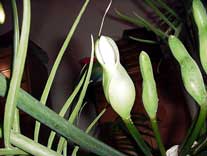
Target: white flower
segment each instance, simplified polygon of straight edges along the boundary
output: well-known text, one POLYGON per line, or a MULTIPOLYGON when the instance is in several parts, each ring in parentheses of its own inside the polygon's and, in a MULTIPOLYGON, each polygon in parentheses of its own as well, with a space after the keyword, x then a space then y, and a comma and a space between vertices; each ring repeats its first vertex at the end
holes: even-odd
POLYGON ((115 42, 110 38, 105 36, 101 36, 96 42, 95 47, 95 51, 97 59, 103 68, 103 87, 105 96, 107 100, 111 105, 114 110, 124 119, 126 119, 130 117, 130 113, 134 103, 135 99, 135 88, 133 83, 127 72, 120 63, 118 47, 117 47, 115 42))

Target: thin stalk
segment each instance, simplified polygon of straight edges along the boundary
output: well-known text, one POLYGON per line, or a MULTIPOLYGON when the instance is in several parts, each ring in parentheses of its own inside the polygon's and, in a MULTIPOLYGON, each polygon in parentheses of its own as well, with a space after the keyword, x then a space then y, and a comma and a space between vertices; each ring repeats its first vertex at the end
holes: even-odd
POLYGON ((189 138, 195 126, 197 120, 195 118, 192 122, 191 126, 190 127, 187 132, 186 136, 183 141, 184 142, 180 145, 180 149, 182 149, 184 147, 184 143, 186 143, 188 138, 189 138))
POLYGON ((35 156, 62 156, 62 155, 57 153, 40 144, 35 142, 32 140, 20 134, 15 132, 11 132, 11 143, 17 147, 24 150, 25 151, 35 156))
POLYGON ((166 4, 167 3, 162 1, 164 0, 157 0, 157 1, 160 5, 161 6, 166 10, 169 12, 175 17, 180 20, 181 20, 178 14, 170 7, 166 4))
POLYGON ((155 6, 154 1, 149 0, 145 0, 145 1, 154 11, 161 19, 167 23, 170 27, 176 31, 176 28, 173 23, 168 20, 168 18, 166 18, 166 16, 155 6))
MULTIPOLYGON (((42 95, 40 100, 42 104, 44 104, 45 105, 51 88, 52 84, 53 81, 57 70, 62 58, 67 47, 70 42, 71 39, 76 29, 83 14, 86 9, 87 6, 90 0, 86 0, 74 22, 65 40, 61 48, 55 61, 52 69, 48 79, 42 95)), ((34 135, 34 139, 37 143, 38 141, 40 127, 40 123, 37 121, 36 120, 34 135)))
POLYGON ((133 121, 129 118, 130 119, 121 119, 123 120, 131 135, 133 137, 137 144, 140 148, 144 154, 146 156, 152 156, 152 154, 149 147, 147 146, 138 130, 137 129, 134 125, 133 121))
POLYGON ((119 17, 120 18, 135 25, 141 27, 146 27, 144 23, 140 20, 136 20, 136 18, 128 16, 124 14, 117 10, 115 10, 116 13, 119 17))
POLYGON ((13 18, 14 32, 13 40, 14 44, 13 43, 14 48, 13 46, 14 50, 14 60, 13 60, 14 62, 17 55, 17 51, 19 46, 19 35, 20 37, 19 26, 18 13, 17 9, 16 0, 11 0, 13 14, 13 18))
POLYGON ((169 35, 165 34, 166 33, 161 30, 162 29, 157 28, 154 26, 149 22, 142 17, 140 16, 136 13, 133 14, 139 19, 137 20, 141 20, 146 26, 146 28, 147 28, 153 32, 158 36, 162 38, 163 39, 168 38, 168 36, 169 35))
POLYGON ((116 9, 116 14, 122 19, 135 25, 141 27, 145 27, 146 29, 151 31, 155 33, 155 34, 163 39, 169 37, 167 36, 166 36, 164 32, 161 31, 163 30, 158 29, 155 27, 149 22, 142 17, 135 13, 134 13, 136 17, 136 18, 128 16, 124 14, 117 10, 116 9))
MULTIPOLYGON (((125 156, 125 154, 123 154, 107 145, 92 137, 87 134, 84 133, 84 132, 73 125, 69 123, 65 119, 61 117, 56 113, 47 107, 41 104, 38 100, 34 98, 23 90, 20 88, 18 94, 17 99, 17 107, 26 113, 30 115, 35 119, 39 121, 58 133, 60 135, 64 137, 68 140, 72 140, 75 144, 80 145, 80 147, 101 156, 111 156, 109 155, 118 156, 125 156)), ((7 82, 5 78, 1 73, 0 75, 0 96, 5 96, 8 86, 7 87, 7 82)))
POLYGON ((13 129, 15 131, 20 133, 20 117, 18 108, 15 108, 14 118, 13 129))
POLYGON ((67 156, 67 146, 68 145, 64 146, 63 155, 63 156, 67 156))
POLYGON ((158 44, 158 42, 153 40, 148 40, 135 37, 131 36, 129 36, 129 38, 135 41, 143 43, 152 44, 158 44))
POLYGON ((159 148, 160 152, 162 156, 166 156, 166 153, 165 148, 162 142, 161 136, 160 135, 158 126, 157 121, 156 119, 150 119, 150 120, 154 134, 159 148))
MULTIPOLYGON (((63 117, 67 111, 74 99, 80 90, 83 83, 85 79, 86 73, 84 73, 84 75, 82 77, 80 81, 73 92, 68 99, 62 108, 59 114, 62 118, 63 117)), ((52 131, 51 132, 49 136, 47 147, 50 148, 51 148, 56 134, 56 132, 52 131)))
MULTIPOLYGON (((14 53, 13 60, 13 67, 15 64, 15 60, 17 55, 19 44, 19 33, 20 35, 19 28, 18 12, 17 9, 16 0, 13 0, 11 1, 13 13, 13 21, 14 29, 13 44, 13 49, 14 53)), ((20 123, 19 110, 16 108, 14 116, 14 122, 13 127, 16 132, 20 132, 20 123)), ((11 68, 14 69, 14 67, 11 68)), ((13 70, 12 73, 14 72, 13 70)))
POLYGON ((174 35, 177 37, 179 37, 182 30, 183 24, 179 24, 177 28, 177 32, 176 30, 174 35))
MULTIPOLYGON (((99 114, 91 123, 87 128, 85 132, 86 133, 88 134, 91 130, 96 124, 98 121, 102 116, 105 112, 106 110, 106 108, 104 108, 99 114)), ((75 146, 75 147, 72 153, 72 156, 76 156, 79 149, 79 146, 75 146)))
POLYGON ((99 31, 98 36, 101 36, 101 33, 102 31, 105 18, 111 6, 112 2, 112 0, 110 0, 110 1, 106 9, 102 19, 99 31))
POLYGON ((4 138, 3 137, 3 129, 1 123, 0 125, 0 139, 4 138))
POLYGON ((192 153, 194 154, 192 155, 195 155, 201 150, 205 147, 206 147, 207 143, 207 138, 205 138, 200 144, 195 147, 192 153))
POLYGON ((15 71, 12 75, 12 76, 8 93, 6 101, 5 111, 4 118, 4 142, 6 147, 10 147, 10 134, 14 119, 14 115, 16 106, 18 90, 20 89, 20 85, 23 73, 24 67, 27 51, 29 36, 30 25, 31 11, 30 4, 30 0, 24 0, 23 3, 23 16, 22 29, 18 51, 17 56, 15 60, 15 63, 13 71, 15 71))
MULTIPOLYGON (((92 71, 93 64, 94 54, 94 43, 93 36, 91 36, 91 45, 92 43, 91 48, 92 46, 91 51, 91 56, 88 70, 85 81, 83 85, 83 87, 80 94, 78 101, 69 118, 68 122, 70 123, 74 123, 75 120, 80 110, 86 93, 88 86, 90 82, 90 79, 92 71)), ((57 151, 61 153, 63 149, 64 145, 63 147, 65 140, 66 142, 65 138, 61 137, 59 141, 57 151)))
POLYGON ((4 149, 0 149, 0 156, 11 155, 27 155, 29 154, 19 149, 15 149, 3 148, 4 149))
POLYGON ((199 115, 194 128, 192 131, 191 136, 190 134, 189 138, 187 138, 185 143, 184 144, 183 148, 181 149, 180 154, 182 156, 186 156, 188 153, 195 140, 196 140, 204 124, 206 117, 207 112, 207 108, 205 104, 204 104, 200 106, 200 110, 199 115))

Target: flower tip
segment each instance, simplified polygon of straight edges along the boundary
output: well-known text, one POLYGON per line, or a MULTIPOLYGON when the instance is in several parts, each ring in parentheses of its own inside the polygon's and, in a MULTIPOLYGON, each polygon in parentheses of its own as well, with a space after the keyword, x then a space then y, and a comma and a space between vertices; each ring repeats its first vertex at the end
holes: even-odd
POLYGON ((169 41, 173 40, 177 38, 173 35, 170 35, 168 41, 171 42, 169 41))
POLYGON ((147 53, 145 51, 141 51, 141 53, 139 54, 145 55, 147 53))
POLYGON ((149 58, 148 54, 145 52, 145 51, 141 51, 139 58, 140 60, 140 64, 144 63, 142 62, 146 63, 147 62, 148 64, 149 60, 148 62, 149 58))
POLYGON ((170 48, 172 49, 170 50, 174 49, 176 44, 181 44, 179 39, 175 36, 174 35, 170 35, 168 39, 168 43, 170 48))
POLYGON ((118 48, 115 42, 112 38, 105 36, 101 35, 97 41, 96 40, 95 46, 95 50, 97 58, 100 64, 105 66, 112 67, 118 62, 119 62, 119 55, 118 48))

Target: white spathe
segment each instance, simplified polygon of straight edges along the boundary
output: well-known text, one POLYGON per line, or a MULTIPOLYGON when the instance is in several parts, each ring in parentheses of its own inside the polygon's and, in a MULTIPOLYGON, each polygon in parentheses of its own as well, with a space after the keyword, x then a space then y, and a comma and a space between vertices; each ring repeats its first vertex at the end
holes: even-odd
POLYGON ((173 146, 169 149, 166 151, 166 156, 178 156, 178 153, 179 145, 175 145, 173 146))
POLYGON ((96 42, 95 47, 95 51, 96 57, 98 61, 101 65, 103 69, 103 83, 102 83, 106 100, 110 103, 112 107, 123 119, 127 119, 130 118, 130 113, 134 103, 135 99, 135 88, 133 82, 129 76, 127 72, 120 63, 119 55, 119 51, 117 46, 115 42, 109 37, 105 36, 101 36, 96 42))

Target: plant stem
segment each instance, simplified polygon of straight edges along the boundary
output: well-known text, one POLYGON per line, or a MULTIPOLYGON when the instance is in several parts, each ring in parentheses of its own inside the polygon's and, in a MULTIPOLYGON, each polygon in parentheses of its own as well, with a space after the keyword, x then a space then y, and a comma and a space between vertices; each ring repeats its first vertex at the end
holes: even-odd
MULTIPOLYGON (((78 101, 69 118, 68 122, 72 124, 73 124, 80 110, 86 93, 88 86, 90 82, 90 79, 92 71, 93 64, 94 52, 94 43, 93 36, 91 36, 91 45, 92 43, 91 48, 92 46, 91 51, 91 56, 89 65, 85 81, 84 82, 83 87, 80 94, 78 101)), ((64 146, 62 145, 66 144, 63 142, 66 142, 65 138, 61 137, 58 143, 57 151, 61 153, 63 149, 64 146)))
MULTIPOLYGON (((86 73, 87 72, 85 72, 82 77, 78 84, 71 95, 70 96, 66 102, 63 106, 60 112, 59 113, 60 116, 63 117, 64 117, 65 114, 73 101, 76 96, 80 90, 85 79, 86 73)), ((51 132, 49 136, 47 147, 50 148, 51 148, 56 134, 56 132, 52 131, 51 132)))
POLYGON ((4 149, 0 149, 0 156, 11 155, 28 155, 28 153, 26 153, 23 151, 19 149, 14 149, 6 148, 2 148, 4 149))
POLYGON ((130 119, 132 118, 127 118, 129 119, 121 119, 123 120, 131 135, 133 137, 137 144, 140 148, 144 154, 146 156, 152 156, 152 154, 149 148, 144 141, 141 135, 137 129, 134 125, 132 120, 130 119))
MULTIPOLYGON (((12 4, 13 16, 14 34, 13 39, 14 37, 13 42, 13 51, 14 55, 13 57, 13 61, 12 65, 13 65, 12 69, 14 69, 15 61, 17 55, 19 44, 19 33, 20 35, 19 28, 18 12, 17 9, 16 0, 12 0, 11 3, 12 4)), ((14 119, 13 128, 16 132, 20 132, 20 120, 19 111, 16 107, 15 110, 14 119)), ((13 70, 12 73, 14 72, 13 70)))
POLYGON ((169 21, 167 17, 155 6, 154 1, 149 0, 145 0, 145 1, 155 12, 159 17, 167 23, 170 27, 176 31, 176 28, 173 23, 169 21))
POLYGON ((175 17, 180 20, 181 20, 178 14, 170 7, 166 4, 167 3, 162 0, 157 0, 160 5, 164 8, 166 9, 164 10, 167 10, 169 12, 175 17))
POLYGON ((35 156, 61 156, 61 154, 59 154, 54 151, 53 151, 50 149, 38 143, 37 143, 30 139, 20 134, 15 132, 11 132, 11 137, 10 139, 12 144, 19 148, 20 148, 29 153, 35 156))
POLYGON ((17 53, 17 52, 19 45, 19 35, 20 37, 19 33, 20 34, 19 30, 19 26, 18 13, 17 9, 16 0, 11 0, 12 7, 13 13, 13 20, 14 30, 14 34, 13 39, 14 45, 13 49, 14 47, 14 55, 13 64, 14 64, 17 53))
POLYGON ((169 37, 168 35, 159 28, 158 28, 151 23, 147 20, 146 20, 142 17, 140 16, 136 13, 133 14, 137 17, 137 20, 139 20, 143 22, 145 27, 150 30, 152 31, 158 36, 162 39, 164 40, 165 39, 169 37))
POLYGON ((129 36, 129 38, 135 41, 143 43, 152 44, 160 44, 156 41, 152 40, 148 40, 135 37, 131 36, 129 36))
POLYGON ((192 153, 194 153, 191 155, 195 155, 201 150, 205 147, 206 147, 207 143, 207 138, 205 138, 200 144, 195 147, 192 153))
MULTIPOLYGON (((47 107, 43 105, 36 99, 21 89, 19 89, 17 99, 17 107, 30 115, 34 118, 47 126, 59 134, 67 139, 72 141, 78 145, 82 148, 86 149, 98 155, 103 156, 126 156, 126 155, 116 150, 111 147, 92 137, 85 133, 84 132, 73 125, 69 123, 65 119, 61 117, 56 113, 47 107)), ((7 82, 5 78, 1 73, 0 76, 0 96, 5 96, 7 88, 7 82)))
MULTIPOLYGON (((90 124, 87 128, 85 132, 86 133, 88 134, 98 121, 106 111, 106 108, 104 108, 99 114, 90 124)), ((79 149, 79 146, 75 146, 75 147, 73 151, 71 156, 76 156, 79 149)))
POLYGON ((192 145, 197 138, 204 124, 206 117, 207 112, 207 108, 205 104, 204 104, 200 106, 200 109, 198 118, 194 127, 191 134, 186 140, 184 143, 184 146, 181 148, 180 153, 181 156, 186 156, 188 153, 192 145))
POLYGON ((15 60, 15 63, 13 71, 15 71, 12 75, 10 86, 7 97, 6 102, 4 118, 4 142, 6 147, 10 147, 10 132, 13 125, 14 117, 16 106, 18 90, 20 89, 20 85, 24 67, 27 51, 29 36, 30 25, 31 11, 30 4, 30 0, 24 0, 23 3, 23 16, 22 29, 20 41, 19 45, 18 50, 17 56, 15 60))
MULTIPOLYGON (((67 36, 61 48, 55 61, 50 74, 45 87, 43 93, 41 97, 41 103, 45 105, 51 88, 52 84, 53 81, 57 70, 61 60, 68 45, 69 44, 72 37, 84 12, 85 11, 88 4, 90 0, 86 0, 80 11, 67 36)), ((37 121, 35 125, 34 139, 37 143, 38 141, 40 127, 40 123, 37 121)))
POLYGON ((162 156, 166 156, 166 153, 165 148, 162 142, 161 135, 160 137, 159 129, 157 124, 157 120, 155 119, 150 119, 150 120, 154 134, 155 134, 155 136, 159 149, 162 156))

